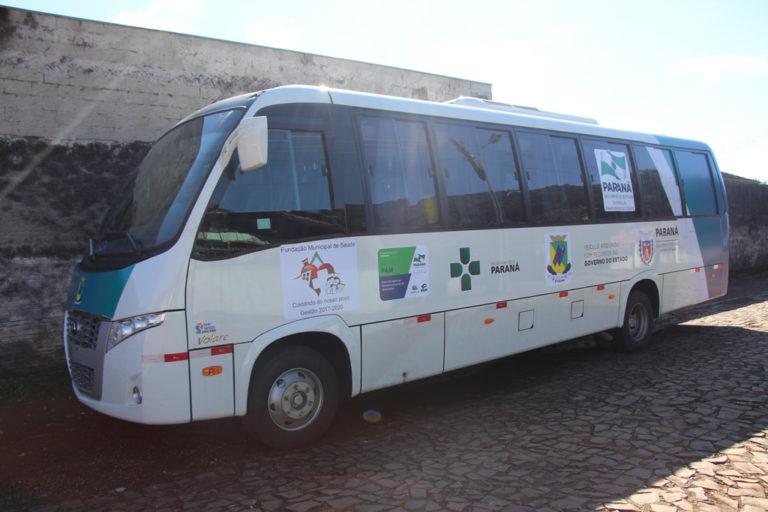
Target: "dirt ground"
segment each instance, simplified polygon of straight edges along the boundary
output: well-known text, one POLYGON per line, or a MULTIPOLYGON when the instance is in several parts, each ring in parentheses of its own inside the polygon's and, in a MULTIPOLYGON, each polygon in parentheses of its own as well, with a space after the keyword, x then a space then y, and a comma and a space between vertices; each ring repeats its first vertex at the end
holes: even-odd
MULTIPOLYGON (((62 369, 44 375, 0 377, 0 510, 21 509, 44 503, 64 504, 69 500, 125 489, 135 489, 187 475, 199 474, 223 461, 238 459, 249 453, 265 454, 265 449, 246 437, 237 418, 171 426, 152 426, 138 425, 110 418, 93 411, 79 403, 71 391, 69 380, 62 362, 62 369), (215 443, 215 449, 208 441, 213 438, 229 440, 225 443, 215 443)), ((760 279, 744 278, 732 280, 728 298, 764 293, 767 280, 763 274, 760 279)), ((365 429, 361 416, 362 402, 353 400, 342 409, 339 423, 344 428, 365 429)), ((675 323, 696 314, 696 307, 665 321, 675 323)))
POLYGON ((29 393, 3 402, 0 407, 0 510, 11 506, 18 507, 25 502, 50 501, 61 503, 66 500, 105 492, 110 489, 135 488, 153 483, 158 476, 154 469, 160 461, 169 478, 175 471, 201 471, 221 457, 232 455, 221 452, 221 444, 216 454, 207 453, 205 439, 212 435, 241 439, 229 445, 235 454, 249 447, 237 420, 228 420, 184 425, 151 427, 120 421, 97 413, 79 403, 70 390, 66 370, 44 376, 46 386, 38 388, 28 382, 23 385, 34 388, 29 393))

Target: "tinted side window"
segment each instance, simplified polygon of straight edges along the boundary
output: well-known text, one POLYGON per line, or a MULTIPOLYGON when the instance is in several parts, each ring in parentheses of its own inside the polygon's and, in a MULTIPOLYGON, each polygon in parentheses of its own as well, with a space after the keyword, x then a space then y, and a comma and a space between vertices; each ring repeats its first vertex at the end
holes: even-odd
POLYGON ((374 222, 378 228, 411 230, 438 223, 439 213, 435 191, 433 168, 424 124, 420 122, 368 116, 361 116, 359 123, 374 222))
POLYGON ((678 184, 670 151, 646 146, 636 145, 634 151, 636 160, 642 212, 645 217, 657 217, 678 216, 682 215, 682 203, 678 184))
POLYGON ((674 151, 683 186, 683 190, 687 213, 689 215, 714 215, 718 212, 711 172, 706 155, 684 151, 674 151))
POLYGON ((575 139, 557 137, 543 134, 523 132, 518 134, 522 165, 527 180, 531 206, 531 221, 548 223, 583 221, 589 218, 589 209, 582 171, 575 139))
POLYGON ((634 217, 639 213, 635 203, 635 182, 629 150, 626 145, 600 141, 584 140, 585 158, 592 188, 592 192, 597 218, 621 218, 634 217))
POLYGON ((301 239, 345 232, 343 209, 334 208, 323 135, 319 132, 269 129, 269 163, 261 168, 243 174, 235 156, 222 175, 213 194, 197 236, 195 254, 204 257, 230 257, 265 246, 301 239))
POLYGON ((434 125, 438 157, 446 191, 450 223, 455 226, 490 225, 520 221, 523 217, 522 201, 510 136, 508 132, 440 123, 434 125))

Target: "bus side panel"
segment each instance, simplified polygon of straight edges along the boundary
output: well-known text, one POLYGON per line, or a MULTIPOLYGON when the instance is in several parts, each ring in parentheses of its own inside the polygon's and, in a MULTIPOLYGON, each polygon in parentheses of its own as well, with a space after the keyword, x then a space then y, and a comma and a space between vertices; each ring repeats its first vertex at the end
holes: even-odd
POLYGON ((680 263, 685 266, 683 270, 664 274, 662 297, 660 310, 662 314, 722 296, 727 292, 728 252, 727 232, 722 232, 722 218, 713 216, 677 219, 682 250, 680 263))
POLYGON ((705 269, 701 267, 694 268, 678 272, 667 273, 663 277, 663 290, 660 313, 667 313, 688 306, 702 302, 709 298, 709 293, 707 285, 707 275, 705 269))
POLYGON ((443 371, 444 328, 445 314, 440 313, 371 324, 362 326, 362 391, 364 392, 439 374, 443 371))
POLYGON ((707 274, 708 299, 724 296, 727 291, 728 237, 727 225, 723 232, 723 222, 721 217, 702 217, 692 219, 701 249, 703 262, 710 270, 707 274), (727 272, 717 272, 716 275, 724 276, 724 278, 712 278, 712 271, 714 266, 723 266, 727 272))
POLYGON ((502 302, 446 312, 446 321, 445 369, 448 371, 481 361, 485 361, 521 350, 520 341, 515 334, 517 330, 519 308, 534 310, 531 300, 522 304, 518 301, 512 303, 502 302))
POLYGON ((481 306, 453 311, 446 313, 446 371, 532 349, 598 331, 615 327, 620 303, 619 298, 620 285, 615 283, 601 287, 595 286, 583 289, 481 306))
POLYGON ((727 292, 728 287, 729 267, 727 263, 723 264, 719 264, 706 266, 704 269, 707 277, 707 281, 710 298, 724 296, 727 292))
POLYGON ((230 416, 234 415, 234 373, 233 352, 232 345, 220 347, 203 349, 190 351, 190 379, 192 402, 192 419, 196 420, 230 416))

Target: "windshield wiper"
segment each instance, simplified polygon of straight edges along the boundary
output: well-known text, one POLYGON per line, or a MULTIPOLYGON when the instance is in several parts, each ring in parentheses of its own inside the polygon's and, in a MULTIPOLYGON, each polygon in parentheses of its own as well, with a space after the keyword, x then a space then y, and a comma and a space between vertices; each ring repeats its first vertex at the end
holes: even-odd
MULTIPOLYGON (((95 241, 104 242, 112 240, 117 240, 123 238, 127 239, 131 245, 134 253, 140 256, 143 255, 143 244, 139 241, 137 241, 129 231, 124 231, 110 230, 101 238, 95 241)), ((93 259, 94 253, 94 239, 89 237, 89 254, 93 259)), ((102 250, 97 252, 103 252, 102 250)))

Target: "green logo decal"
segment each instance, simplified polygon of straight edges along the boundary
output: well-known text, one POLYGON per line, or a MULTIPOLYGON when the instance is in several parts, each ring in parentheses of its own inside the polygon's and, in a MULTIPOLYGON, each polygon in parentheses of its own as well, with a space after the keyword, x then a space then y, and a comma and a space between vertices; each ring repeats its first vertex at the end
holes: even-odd
POLYGON ((626 156, 622 153, 617 153, 606 151, 603 153, 609 158, 605 158, 600 163, 602 175, 608 175, 612 176, 618 180, 622 181, 626 179, 627 171, 626 156))
POLYGON ((480 261, 471 261, 470 252, 470 248, 460 248, 460 263, 450 263, 450 272, 451 278, 461 277, 461 290, 464 291, 471 290, 471 275, 475 276, 480 275, 480 261))
POLYGON ((380 249, 378 253, 378 264, 380 300, 388 300, 422 297, 429 293, 429 275, 428 250, 426 246, 420 245, 408 247, 380 249))

